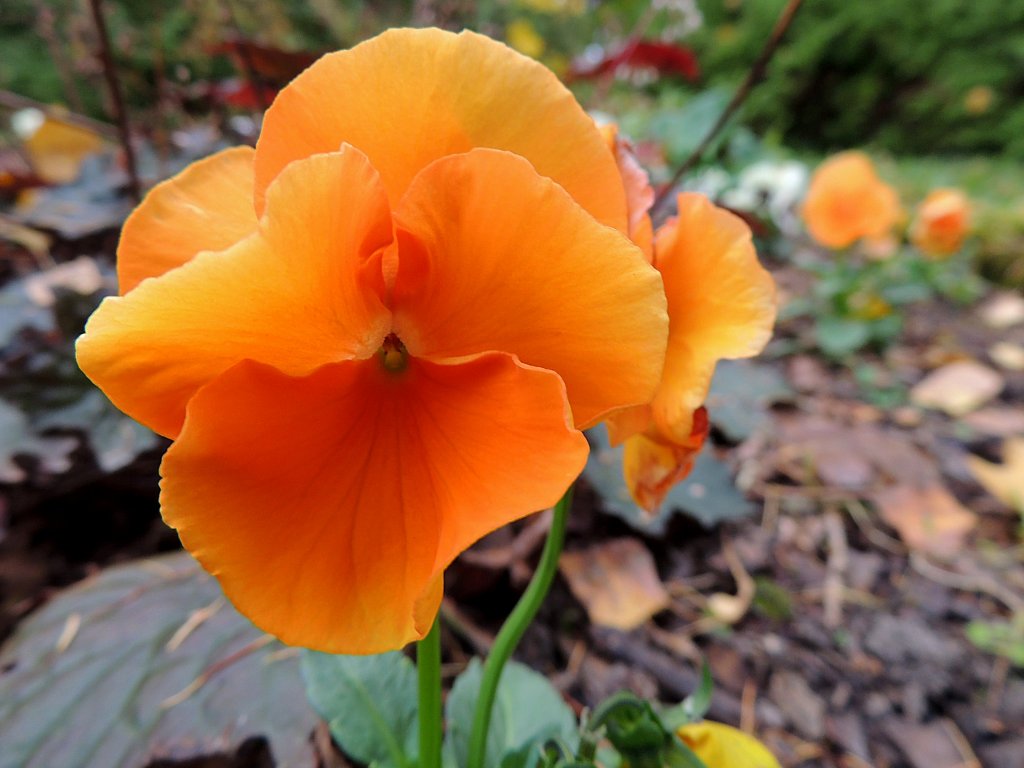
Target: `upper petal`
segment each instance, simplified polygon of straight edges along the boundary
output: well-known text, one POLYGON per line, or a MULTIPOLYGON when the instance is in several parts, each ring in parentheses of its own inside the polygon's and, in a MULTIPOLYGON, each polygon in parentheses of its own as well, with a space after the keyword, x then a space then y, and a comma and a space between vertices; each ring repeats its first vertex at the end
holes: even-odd
POLYGON ((769 340, 776 312, 775 287, 771 276, 758 262, 749 229, 740 218, 713 205, 704 195, 686 192, 678 197, 679 216, 658 230, 655 248, 655 264, 664 279, 670 318, 670 335, 662 382, 651 406, 656 424, 663 437, 684 445, 693 432, 693 413, 704 401, 717 360, 739 358, 756 355, 769 340))
POLYGON ((493 40, 468 31, 458 35, 437 29, 400 29, 388 31, 351 49, 326 55, 284 88, 266 114, 256 156, 256 190, 258 207, 262 192, 289 161, 314 153, 334 150, 346 141, 364 151, 381 174, 393 205, 400 199, 414 176, 434 159, 480 147, 506 149, 527 158, 541 174, 553 178, 598 220, 624 230, 626 225, 624 194, 614 160, 593 122, 558 79, 542 65, 493 40))
POLYGON ((305 378, 291 378, 263 365, 243 362, 204 388, 192 400, 184 430, 164 458, 161 502, 165 520, 177 529, 185 546, 220 580, 227 597, 259 626, 289 643, 335 653, 375 653, 397 648, 426 634, 438 609, 442 571, 456 554, 484 534, 515 519, 553 504, 581 470, 587 455, 586 439, 569 425, 563 385, 555 374, 522 366, 509 355, 493 354, 450 366, 410 358, 401 373, 388 372, 376 359, 327 365, 305 378))
POLYGON ((558 185, 538 175, 526 161, 510 153, 482 149, 438 160, 416 178, 394 213, 399 242, 399 267, 394 293, 395 331, 413 354, 441 358, 453 358, 491 350, 511 352, 528 364, 556 371, 565 381, 576 424, 587 425, 612 408, 646 402, 653 392, 662 368, 667 328, 664 293, 657 272, 647 264, 638 248, 619 232, 596 222, 558 185))
POLYGON ((124 297, 107 298, 93 315, 76 347, 80 367, 119 408, 161 434, 175 437, 184 418, 186 403, 199 387, 244 358, 259 360, 294 375, 307 373, 325 362, 369 356, 378 348, 390 325, 390 316, 382 302, 383 284, 379 251, 393 240, 385 193, 364 155, 349 147, 342 152, 316 156, 290 165, 269 190, 267 212, 258 232, 223 252, 206 252, 157 279, 146 281, 124 297))
POLYGON ((256 230, 258 224, 253 203, 253 148, 237 147, 225 150, 192 164, 177 175, 155 186, 125 222, 118 245, 117 266, 120 294, 126 294, 145 278, 157 276, 188 261, 201 251, 219 251, 231 246, 256 230))

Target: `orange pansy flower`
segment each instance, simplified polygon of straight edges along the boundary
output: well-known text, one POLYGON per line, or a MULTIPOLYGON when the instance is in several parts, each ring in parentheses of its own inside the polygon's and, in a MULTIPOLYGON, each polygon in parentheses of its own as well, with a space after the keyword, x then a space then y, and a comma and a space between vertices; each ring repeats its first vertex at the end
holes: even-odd
POLYGON ((758 354, 770 338, 776 311, 775 286, 770 274, 758 263, 749 228, 740 218, 712 204, 705 196, 693 192, 678 195, 678 215, 659 228, 655 236, 653 265, 661 273, 668 301, 670 332, 662 380, 651 402, 617 412, 607 420, 612 443, 624 443, 624 469, 626 482, 637 505, 654 512, 672 487, 687 476, 708 432, 708 417, 703 407, 717 360, 749 357, 758 354))
POLYGON ((822 245, 832 248, 846 247, 863 237, 878 238, 888 233, 899 220, 902 214, 896 191, 879 178, 869 157, 860 151, 847 151, 833 156, 820 165, 814 172, 802 210, 803 219, 812 237, 822 245))
POLYGON ((914 245, 927 255, 935 257, 945 257, 959 250, 968 232, 970 224, 970 204, 965 194, 957 189, 941 188, 930 191, 918 208, 910 230, 910 238, 914 245))
POLYGON ((661 374, 669 322, 660 278, 625 234, 628 214, 616 163, 595 126, 557 79, 542 66, 483 36, 428 30, 392 30, 352 49, 324 57, 284 89, 268 112, 257 148, 223 151, 154 188, 125 225, 118 255, 123 295, 103 301, 78 344, 79 365, 121 409, 175 441, 162 463, 161 504, 165 519, 243 613, 285 642, 337 653, 376 653, 424 636, 440 603, 443 570, 481 535, 555 502, 582 469, 588 449, 580 431, 616 408, 649 400, 661 374))

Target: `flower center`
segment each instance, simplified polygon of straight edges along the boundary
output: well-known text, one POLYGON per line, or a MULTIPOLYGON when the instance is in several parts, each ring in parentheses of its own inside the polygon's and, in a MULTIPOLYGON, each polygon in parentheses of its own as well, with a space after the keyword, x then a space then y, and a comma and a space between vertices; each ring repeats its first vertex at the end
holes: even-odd
POLYGON ((401 341, 394 333, 390 333, 384 340, 378 353, 382 366, 387 370, 394 373, 402 372, 407 365, 408 357, 408 353, 401 341))

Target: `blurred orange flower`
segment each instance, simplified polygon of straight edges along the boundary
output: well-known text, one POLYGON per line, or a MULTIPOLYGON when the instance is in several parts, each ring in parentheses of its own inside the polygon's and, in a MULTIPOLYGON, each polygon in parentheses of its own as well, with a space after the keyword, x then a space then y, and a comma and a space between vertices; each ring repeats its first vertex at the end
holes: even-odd
POLYGON ((740 218, 712 204, 707 198, 694 192, 678 195, 678 215, 659 228, 655 236, 653 264, 662 276, 668 301, 670 332, 663 376, 653 399, 647 404, 619 411, 607 420, 612 443, 624 443, 624 469, 626 482, 637 505, 654 512, 672 487, 687 476, 708 432, 708 417, 703 407, 717 360, 750 357, 761 351, 770 337, 776 313, 775 285, 769 273, 759 264, 749 228, 740 218))
POLYGON ((174 441, 162 464, 161 504, 165 519, 243 613, 285 642, 337 653, 371 653, 396 648, 427 633, 439 606, 443 571, 457 554, 489 531, 555 502, 581 470, 588 449, 580 431, 620 407, 649 401, 661 376, 668 326, 662 281, 629 238, 626 201, 615 160, 590 119, 548 69, 480 35, 429 30, 391 30, 353 49, 325 56, 283 90, 267 113, 258 147, 223 151, 154 188, 125 225, 118 253, 122 296, 103 301, 78 344, 79 365, 121 409, 174 441))
POLYGON ((813 174, 802 212, 803 218, 810 234, 818 243, 831 248, 847 247, 862 237, 879 238, 887 234, 900 219, 902 212, 895 190, 879 178, 869 157, 860 151, 847 151, 833 156, 820 165, 813 174))
POLYGON ((910 230, 910 236, 912 243, 925 254, 936 257, 947 256, 959 250, 968 232, 970 224, 970 204, 965 194, 958 189, 940 188, 931 191, 919 206, 910 230))

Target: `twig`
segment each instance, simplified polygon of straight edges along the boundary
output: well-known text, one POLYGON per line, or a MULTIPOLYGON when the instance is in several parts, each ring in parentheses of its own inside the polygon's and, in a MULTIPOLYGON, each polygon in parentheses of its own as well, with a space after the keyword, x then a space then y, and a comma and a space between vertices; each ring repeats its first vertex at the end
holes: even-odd
POLYGON ((953 721, 944 717, 941 721, 942 727, 953 742, 963 761, 955 768, 982 768, 982 764, 977 756, 974 752, 969 742, 962 732, 953 721))
POLYGON ((136 201, 141 200, 141 186, 138 175, 134 151, 131 141, 131 136, 117 71, 112 57, 110 41, 101 5, 102 0, 88 0, 91 10, 99 42, 101 59, 105 78, 115 114, 121 142, 125 157, 129 181, 129 192, 136 201))
POLYGON ((662 188, 651 208, 651 215, 653 219, 669 198, 673 189, 687 172, 691 170, 740 106, 744 103, 753 87, 763 79, 767 66, 775 52, 801 4, 803 0, 790 0, 783 9, 768 39, 747 75, 715 123, 698 146, 677 169, 668 183, 662 188))
POLYGON ((994 598, 1015 613, 1024 612, 1024 599, 1005 587, 994 579, 972 576, 954 572, 935 566, 924 556, 919 553, 912 553, 910 555, 910 566, 920 575, 941 585, 964 591, 982 593, 994 598))
POLYGON ((834 506, 830 505, 824 516, 824 521, 828 540, 829 552, 823 591, 824 623, 828 628, 834 629, 842 624, 842 610, 844 595, 844 578, 848 565, 848 544, 842 518, 834 506))
POLYGON ((119 136, 116 128, 111 125, 68 110, 62 107, 56 107, 10 91, 0 89, 0 108, 16 110, 29 108, 38 110, 52 119, 81 127, 99 134, 108 139, 116 141, 119 136))

